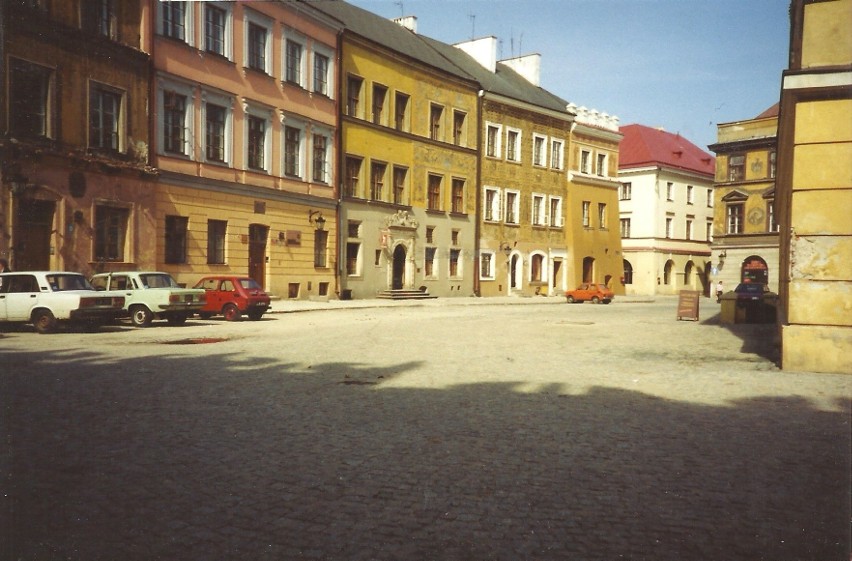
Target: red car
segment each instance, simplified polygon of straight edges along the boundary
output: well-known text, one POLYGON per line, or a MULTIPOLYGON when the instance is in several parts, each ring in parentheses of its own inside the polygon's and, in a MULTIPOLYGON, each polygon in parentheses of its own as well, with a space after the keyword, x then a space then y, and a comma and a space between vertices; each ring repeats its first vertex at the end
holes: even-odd
POLYGON ((194 287, 206 290, 206 304, 198 313, 204 319, 220 314, 228 321, 237 321, 244 313, 253 321, 260 320, 264 313, 270 308, 270 297, 255 280, 249 277, 222 275, 204 277, 198 281, 194 287))
POLYGON ((565 295, 568 303, 581 302, 589 300, 596 304, 601 303, 607 304, 611 302, 614 297, 613 291, 604 285, 595 283, 583 283, 577 289, 566 291, 565 295))

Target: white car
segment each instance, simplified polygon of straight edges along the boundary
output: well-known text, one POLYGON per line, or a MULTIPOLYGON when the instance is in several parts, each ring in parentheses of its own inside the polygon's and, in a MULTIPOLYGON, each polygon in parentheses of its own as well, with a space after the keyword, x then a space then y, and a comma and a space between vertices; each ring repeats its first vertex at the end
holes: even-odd
POLYGON ((109 323, 124 314, 124 296, 116 292, 97 292, 83 275, 71 272, 53 271, 26 271, 22 272, 0 273, 0 322, 32 323, 39 333, 49 333, 55 331, 60 323, 75 323, 90 327, 96 327, 109 323))
POLYGON ((153 271, 143 271, 139 272, 113 272, 94 275, 90 281, 96 290, 108 290, 121 292, 125 297, 125 309, 129 314, 132 323, 137 327, 148 327, 154 318, 166 319, 171 325, 182 325, 191 316, 199 312, 206 302, 206 293, 204 289, 182 288, 168 273, 153 271))

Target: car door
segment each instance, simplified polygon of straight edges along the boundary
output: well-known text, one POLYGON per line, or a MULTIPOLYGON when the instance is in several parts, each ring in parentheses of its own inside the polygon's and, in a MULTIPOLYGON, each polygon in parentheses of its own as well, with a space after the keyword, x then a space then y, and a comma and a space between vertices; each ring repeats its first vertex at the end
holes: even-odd
POLYGON ((2 307, 4 308, 0 316, 9 321, 28 321, 33 307, 39 302, 39 289, 36 276, 27 274, 16 274, 4 277, 3 288, 0 298, 3 302, 2 307))

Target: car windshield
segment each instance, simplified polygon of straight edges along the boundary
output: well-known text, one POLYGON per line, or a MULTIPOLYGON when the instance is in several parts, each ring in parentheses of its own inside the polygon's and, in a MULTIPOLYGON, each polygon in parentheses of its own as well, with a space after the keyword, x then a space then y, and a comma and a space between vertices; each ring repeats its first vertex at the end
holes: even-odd
POLYGON ((253 279, 249 278, 241 279, 239 281, 242 287, 246 289, 258 290, 262 290, 261 286, 253 279))
POLYGON ((178 284, 170 275, 163 273, 158 273, 154 274, 140 274, 140 280, 145 288, 179 288, 178 284))
POLYGON ((89 282, 83 275, 77 274, 50 274, 45 277, 53 291, 89 290, 95 290, 89 282))

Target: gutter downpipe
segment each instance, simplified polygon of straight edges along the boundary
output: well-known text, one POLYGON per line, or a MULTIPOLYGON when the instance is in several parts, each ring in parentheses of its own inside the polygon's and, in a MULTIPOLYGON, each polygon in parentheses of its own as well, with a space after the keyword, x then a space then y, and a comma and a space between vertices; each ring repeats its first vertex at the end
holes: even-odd
POLYGON ((481 88, 478 93, 477 106, 477 148, 476 171, 476 182, 474 240, 474 293, 477 297, 481 297, 481 286, 479 261, 481 249, 481 222, 482 188, 481 181, 482 159, 482 129, 484 98, 485 92, 481 88))

